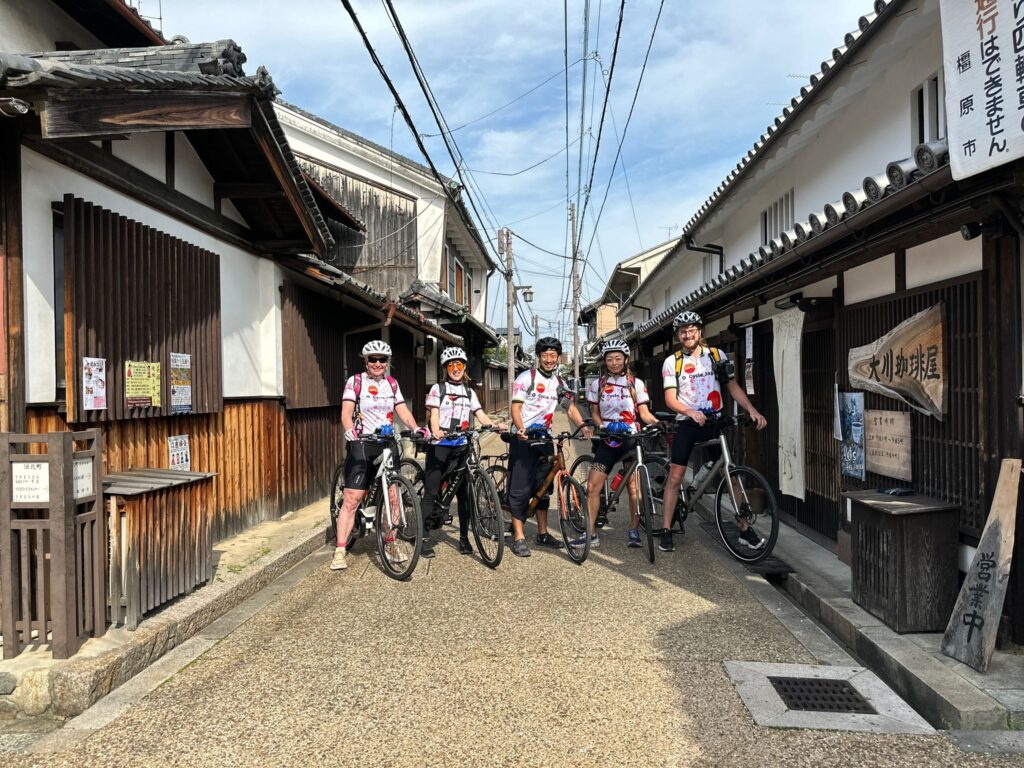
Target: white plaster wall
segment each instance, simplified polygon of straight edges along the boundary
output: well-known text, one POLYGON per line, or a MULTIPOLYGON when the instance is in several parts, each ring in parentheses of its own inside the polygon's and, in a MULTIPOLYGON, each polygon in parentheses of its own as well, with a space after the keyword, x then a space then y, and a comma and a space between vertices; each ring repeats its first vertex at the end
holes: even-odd
POLYGON ((180 132, 175 132, 175 188, 195 200, 210 208, 214 207, 213 179, 185 135, 180 132))
POLYGON ((891 294, 895 292, 895 257, 892 253, 881 258, 844 272, 844 305, 848 306, 856 303, 891 294))
POLYGON ((84 48, 103 48, 103 44, 49 0, 3 0, 0 4, 0 51, 22 53, 54 51, 56 40, 73 42, 84 48))
POLYGON ((22 149, 23 194, 23 238, 25 281, 25 335, 27 402, 48 403, 55 399, 55 366, 51 205, 68 192, 220 255, 224 393, 226 397, 276 396, 282 394, 279 331, 280 298, 277 288, 281 277, 270 277, 266 270, 274 265, 163 214, 29 150, 22 149))
POLYGON ((800 291, 805 298, 831 298, 832 294, 838 283, 837 277, 833 276, 808 286, 801 288, 800 291))
POLYGON ((127 140, 118 140, 112 142, 113 155, 127 162, 136 168, 162 182, 166 182, 166 157, 165 134, 161 132, 132 133, 127 140))
POLYGON ((941 281, 982 270, 982 238, 978 237, 970 241, 966 241, 956 232, 945 237, 906 250, 906 284, 908 289, 941 281))

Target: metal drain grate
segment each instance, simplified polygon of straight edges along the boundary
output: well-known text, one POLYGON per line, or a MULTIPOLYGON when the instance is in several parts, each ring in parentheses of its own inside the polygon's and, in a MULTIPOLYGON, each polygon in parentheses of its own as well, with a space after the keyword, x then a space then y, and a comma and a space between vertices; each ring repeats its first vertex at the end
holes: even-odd
POLYGON ((769 676, 768 679, 789 710, 813 712, 871 714, 878 714, 870 704, 847 680, 769 676))

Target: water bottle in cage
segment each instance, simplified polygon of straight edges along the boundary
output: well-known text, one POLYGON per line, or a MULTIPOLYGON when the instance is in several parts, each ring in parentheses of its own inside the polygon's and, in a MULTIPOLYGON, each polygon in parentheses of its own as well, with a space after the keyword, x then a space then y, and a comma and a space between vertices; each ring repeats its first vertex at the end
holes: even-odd
POLYGON ((613 478, 611 482, 611 487, 612 491, 616 491, 621 484, 626 472, 624 467, 619 469, 619 470, 613 478))
POLYGON ((714 465, 714 461, 709 460, 700 467, 694 478, 693 485, 694 489, 699 488, 710 473, 714 465))

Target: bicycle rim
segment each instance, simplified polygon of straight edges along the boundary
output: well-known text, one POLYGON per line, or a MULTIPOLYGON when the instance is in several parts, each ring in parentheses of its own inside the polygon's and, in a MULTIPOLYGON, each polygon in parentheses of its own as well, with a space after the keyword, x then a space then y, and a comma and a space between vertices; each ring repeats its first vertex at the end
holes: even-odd
POLYGON ((399 463, 399 471, 402 476, 409 480, 419 495, 422 496, 423 490, 423 480, 424 470, 417 460, 410 458, 402 458, 399 463))
POLYGON ((329 510, 330 508, 330 520, 328 534, 330 538, 329 542, 332 546, 337 544, 337 523, 340 510, 342 505, 344 493, 344 463, 337 466, 333 474, 330 489, 329 510))
POLYGON ((765 478, 758 472, 748 467, 737 466, 730 470, 729 475, 739 508, 735 507, 725 479, 720 483, 715 500, 716 523, 724 544, 733 556, 741 561, 751 563, 760 561, 771 553, 778 535, 779 525, 778 507, 773 491, 765 478), (751 536, 741 535, 745 528, 755 532, 759 545, 747 541, 751 536))
POLYGON ((491 568, 496 568, 502 560, 504 549, 504 525, 501 509, 501 502, 492 478, 484 472, 475 471, 472 476, 473 532, 479 554, 484 564, 491 568))
POLYGON ((375 519, 378 549, 382 567, 386 575, 397 580, 406 580, 412 575, 420 555, 423 536, 423 526, 420 514, 419 499, 412 484, 403 476, 394 473, 390 478, 386 488, 382 491, 375 519), (388 516, 384 496, 390 488, 398 497, 398 504, 388 516))
POLYGON ((512 528, 512 518, 510 509, 507 500, 507 487, 508 471, 506 467, 497 465, 486 468, 486 473, 492 480, 497 491, 501 506, 501 513, 503 524, 503 528, 506 537, 511 536, 512 528))
POLYGON ((559 522, 567 554, 574 563, 581 564, 587 559, 591 546, 592 527, 586 501, 587 495, 582 485, 569 475, 565 475, 560 479, 559 492, 559 522))
POLYGON ((646 540, 647 556, 650 563, 655 563, 654 518, 654 500, 652 495, 651 484, 645 464, 636 471, 639 480, 637 490, 639 495, 638 502, 641 521, 646 534, 646 540))

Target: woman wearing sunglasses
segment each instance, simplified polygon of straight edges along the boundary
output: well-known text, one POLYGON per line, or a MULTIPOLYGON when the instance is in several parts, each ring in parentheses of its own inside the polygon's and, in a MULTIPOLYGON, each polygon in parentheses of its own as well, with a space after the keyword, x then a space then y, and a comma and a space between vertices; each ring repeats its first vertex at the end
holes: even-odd
MULTIPOLYGON (((442 475, 449 464, 461 460, 465 455, 466 437, 445 439, 445 432, 468 429, 471 415, 475 415, 480 424, 488 426, 493 424, 482 408, 476 394, 468 385, 466 371, 467 355, 461 347, 449 347, 441 353, 441 362, 444 372, 442 381, 432 386, 426 399, 430 429, 434 440, 427 448, 424 475, 424 492, 421 505, 427 522, 421 555, 425 557, 434 557, 434 552, 430 539, 430 531, 441 526, 442 512, 437 503, 442 475)), ((460 537, 458 550, 462 554, 472 554, 468 535, 470 520, 469 494, 470 484, 464 482, 457 495, 460 537)), ((497 423, 499 429, 507 429, 507 424, 497 423)))

